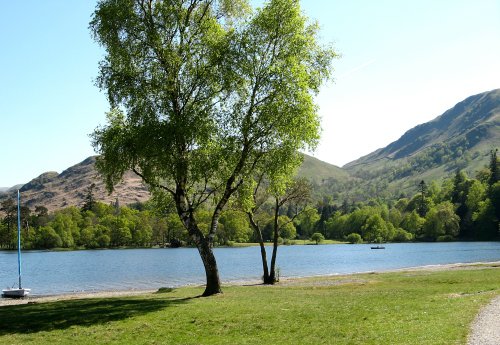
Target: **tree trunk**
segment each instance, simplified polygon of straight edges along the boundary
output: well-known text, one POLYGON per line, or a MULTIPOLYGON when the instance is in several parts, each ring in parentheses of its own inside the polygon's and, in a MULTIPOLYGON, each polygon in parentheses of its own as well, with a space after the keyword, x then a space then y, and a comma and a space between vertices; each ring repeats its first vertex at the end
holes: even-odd
POLYGON ((260 241, 259 241, 261 253, 263 268, 263 283, 266 284, 273 284, 274 282, 270 275, 269 274, 267 259, 267 255, 263 240, 262 240, 260 241))
POLYGON ((220 280, 216 260, 212 248, 209 242, 206 238, 202 238, 198 243, 197 241, 197 247, 203 263, 204 265, 206 276, 206 287, 204 292, 201 296, 207 297, 216 294, 222 293, 220 280))
POLYGON ((178 214, 193 241, 196 245, 205 268, 206 278, 206 287, 204 292, 202 295, 203 297, 214 295, 222 292, 216 260, 212 248, 212 236, 204 236, 204 235, 199 228, 193 214, 193 210, 186 197, 184 184, 179 184, 176 189, 176 192, 174 197, 178 214))
POLYGON ((279 232, 279 226, 278 222, 279 212, 279 208, 278 199, 276 198, 275 212, 274 217, 274 229, 273 234, 274 232, 273 241, 273 249, 271 261, 270 274, 270 284, 273 284, 279 280, 279 277, 276 276, 276 261, 278 244, 279 232))
POLYGON ((253 216, 251 212, 247 213, 251 225, 257 235, 260 247, 262 261, 263 271, 263 283, 266 284, 273 284, 273 282, 270 277, 268 268, 267 255, 262 234, 262 232, 258 224, 254 221, 253 216))
POLYGON ((271 261, 271 266, 270 270, 269 283, 266 284, 272 284, 276 283, 279 279, 276 274, 276 261, 278 245, 277 236, 276 238, 273 242, 273 249, 271 261))

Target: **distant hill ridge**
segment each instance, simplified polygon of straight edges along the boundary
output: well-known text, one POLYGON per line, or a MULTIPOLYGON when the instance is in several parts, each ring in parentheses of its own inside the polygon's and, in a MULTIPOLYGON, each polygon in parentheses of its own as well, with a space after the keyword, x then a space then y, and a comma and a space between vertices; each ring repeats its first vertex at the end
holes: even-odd
POLYGON ((455 106, 433 120, 415 127, 406 132, 401 138, 385 147, 371 153, 345 165, 343 168, 348 169, 361 164, 368 164, 380 159, 396 160, 413 156, 425 149, 437 144, 460 142, 468 151, 487 139, 493 139, 492 145, 498 143, 500 119, 500 89, 471 96, 455 105, 455 106))
MULTIPOLYGON (((118 200, 123 205, 146 201, 151 197, 148 188, 144 185, 139 177, 132 172, 127 172, 123 178, 123 182, 116 186, 113 194, 108 195, 103 181, 95 167, 96 156, 92 156, 60 173, 54 172, 47 172, 42 174, 20 187, 24 204, 33 209, 37 206, 43 205, 52 211, 69 206, 82 206, 88 189, 91 184, 95 184, 94 193, 97 200, 108 203, 118 200)), ((340 168, 305 154, 304 163, 299 170, 299 175, 304 176, 314 181, 320 181, 325 179, 343 180, 348 178, 349 174, 340 168)), ((0 194, 0 201, 10 197, 15 198, 15 190, 6 188, 8 190, 0 194)))
POLYGON ((473 175, 487 164, 490 150, 500 148, 500 88, 469 97, 462 101, 433 120, 415 127, 406 132, 402 137, 385 147, 371 153, 345 165, 343 169, 347 170, 351 175, 365 180, 365 184, 371 184, 374 191, 371 196, 383 196, 414 190, 420 180, 439 180, 454 173, 458 169, 464 169, 469 175, 473 175))
MULTIPOLYGON (((95 166, 96 157, 92 156, 58 174, 57 172, 48 172, 44 173, 25 184, 20 189, 23 200, 23 204, 33 209, 37 206, 44 206, 51 211, 70 206, 81 206, 91 184, 95 183, 94 193, 97 200, 107 203, 111 203, 118 199, 121 204, 130 204, 139 201, 143 202, 149 199, 150 195, 148 190, 142 183, 141 179, 131 172, 127 172, 124 177, 122 182, 116 186, 115 191, 110 195, 106 192, 103 180, 96 171, 95 166)), ((0 194, 0 201, 10 197, 14 197, 14 191, 9 191, 0 194)))
MULTIPOLYGON (((410 129, 394 142, 354 161, 341 168, 306 155, 298 174, 312 181, 315 189, 315 196, 327 195, 334 196, 336 202, 340 203, 344 200, 365 200, 372 197, 389 197, 404 192, 413 193, 419 181, 423 179, 427 181, 438 180, 453 173, 457 169, 465 169, 470 175, 487 164, 489 150, 500 147, 500 89, 470 96, 433 120, 410 129)), ((131 172, 127 173, 112 195, 107 194, 103 181, 95 169, 95 157, 90 157, 58 174, 58 172, 47 172, 35 178, 26 184, 9 188, 5 187, 0 189, 0 201, 10 197, 15 197, 15 189, 20 188, 26 205, 32 208, 41 204, 51 211, 69 206, 81 206, 89 186, 95 182, 95 198, 103 202, 109 203, 118 199, 122 205, 147 201, 151 195, 138 176, 131 172)))

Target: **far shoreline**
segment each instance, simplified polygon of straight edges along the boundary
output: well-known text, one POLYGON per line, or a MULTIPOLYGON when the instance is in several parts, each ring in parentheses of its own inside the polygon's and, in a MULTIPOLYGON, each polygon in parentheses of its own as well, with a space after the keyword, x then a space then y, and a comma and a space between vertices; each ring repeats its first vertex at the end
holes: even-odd
MULTIPOLYGON (((377 243, 373 242, 353 243, 337 240, 325 240, 322 242, 317 244, 312 240, 294 239, 295 243, 279 244, 279 247, 300 246, 345 245, 371 245, 373 246, 378 245, 407 244, 422 244, 445 243, 483 243, 500 242, 500 240, 465 240, 443 241, 417 241, 395 242, 389 242, 377 243)), ((71 248, 57 248, 45 249, 41 248, 37 249, 22 249, 23 253, 36 252, 61 252, 84 251, 126 250, 147 249, 155 250, 164 249, 196 249, 196 246, 187 245, 178 247, 162 246, 154 245, 156 246, 144 247, 123 246, 121 247, 97 248, 87 248, 83 247, 71 248)), ((225 248, 237 248, 258 247, 261 245, 257 242, 236 242, 232 245, 218 245, 213 247, 213 249, 225 248)), ((0 248, 0 252, 7 252, 17 253, 17 249, 10 249, 0 248)), ((273 242, 266 242, 263 244, 267 247, 273 246, 273 242)))
MULTIPOLYGON (((285 286, 293 284, 317 284, 322 281, 328 280, 332 278, 352 277, 357 275, 376 274, 411 272, 430 272, 456 270, 479 269, 496 269, 500 268, 500 261, 494 261, 486 262, 459 263, 428 265, 386 270, 359 272, 344 274, 335 274, 289 277, 284 277, 274 286, 285 286)), ((130 289, 128 290, 117 290, 87 291, 48 295, 35 295, 20 299, 16 299, 0 298, 0 307, 12 305, 17 305, 39 303, 47 303, 60 301, 99 298, 108 298, 131 297, 139 295, 151 294, 156 292, 160 289, 144 289, 138 290, 130 289)), ((266 286, 259 280, 233 281, 223 282, 221 286, 246 286, 250 285, 261 286, 266 286)), ((172 289, 178 289, 188 287, 198 287, 202 288, 204 284, 186 284, 172 289)), ((347 278, 347 282, 352 281, 347 278)))

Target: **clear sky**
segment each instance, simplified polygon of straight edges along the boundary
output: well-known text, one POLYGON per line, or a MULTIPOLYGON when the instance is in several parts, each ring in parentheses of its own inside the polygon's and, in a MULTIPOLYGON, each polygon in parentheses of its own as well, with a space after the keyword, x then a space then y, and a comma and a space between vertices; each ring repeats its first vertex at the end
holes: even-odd
MULTIPOLYGON (((333 44, 342 57, 335 61, 334 82, 326 85, 318 97, 323 130, 321 143, 314 154, 317 158, 340 166, 397 140, 406 130, 434 118, 468 96, 500 87, 500 0, 301 0, 304 13, 320 22, 322 41, 333 44)), ((93 83, 102 51, 90 37, 88 23, 96 4, 95 0, 37 0, 15 1, 0 0, 0 188, 26 182, 46 171, 61 171, 94 154, 88 135, 98 124, 103 124, 108 107, 105 97, 93 83)))

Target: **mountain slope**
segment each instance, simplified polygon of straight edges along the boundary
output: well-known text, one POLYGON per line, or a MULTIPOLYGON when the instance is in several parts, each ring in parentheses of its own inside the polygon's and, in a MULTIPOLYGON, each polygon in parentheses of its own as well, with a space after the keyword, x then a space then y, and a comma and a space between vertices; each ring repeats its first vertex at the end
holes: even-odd
MULTIPOLYGON (((148 189, 143 185, 140 179, 134 174, 130 172, 125 174, 123 181, 117 185, 114 192, 110 195, 106 192, 103 180, 98 174, 95 168, 95 163, 96 157, 90 157, 79 163, 69 168, 59 174, 56 172, 47 172, 42 174, 20 188, 22 194, 23 204, 29 207, 33 210, 36 206, 44 206, 50 211, 59 209, 70 206, 81 206, 91 184, 95 183, 94 193, 96 200, 109 203, 118 199, 121 204, 130 204, 139 201, 146 201, 150 197, 148 189)), ((15 197, 14 192, 11 190, 5 193, 0 193, 0 201, 10 197, 15 197)))
MULTIPOLYGON (((413 194, 419 181, 423 179, 427 181, 438 180, 453 173, 457 169, 464 169, 471 175, 488 163, 489 150, 500 147, 500 89, 469 97, 456 105, 434 120, 420 125, 406 132, 401 138, 387 146, 347 164, 342 169, 304 154, 304 161, 297 174, 308 179, 313 183, 315 197, 330 196, 339 204, 346 200, 366 200, 372 197, 390 198, 403 193, 413 194)), ((131 172, 127 173, 112 195, 106 193, 102 179, 95 170, 95 157, 89 157, 80 163, 62 172, 46 172, 21 187, 24 203, 32 209, 36 206, 46 206, 50 211, 69 206, 81 206, 89 186, 95 182, 95 198, 108 204, 118 198, 120 205, 149 200, 150 194, 139 178, 131 172)), ((0 191, 0 201, 10 197, 15 197, 15 188, 11 188, 6 191, 0 191)))
POLYGON ((432 121, 419 125, 405 133, 401 138, 387 146, 347 164, 343 167, 354 176, 368 179, 372 182, 382 182, 393 189, 407 189, 413 187, 418 180, 424 179, 431 180, 439 179, 458 169, 464 169, 472 174, 487 163, 489 151, 500 146, 500 88, 469 97, 456 105, 432 121))
MULTIPOLYGON (((70 206, 82 206, 90 184, 95 184, 94 193, 96 200, 107 203, 114 202, 117 198, 122 205, 138 202, 144 202, 150 198, 150 193, 139 177, 131 172, 126 173, 121 183, 115 187, 113 194, 108 195, 105 189, 104 182, 95 169, 96 157, 89 157, 80 163, 73 166, 60 173, 54 172, 45 172, 20 188, 24 204, 32 209, 38 206, 44 206, 51 211, 70 206)), ((298 171, 298 175, 305 177, 312 181, 316 186, 325 180, 334 181, 338 184, 348 180, 350 175, 340 168, 304 154, 304 162, 298 171)), ((0 193, 0 201, 10 197, 15 198, 15 190, 11 188, 6 191, 0 193)))
POLYGON ((345 181, 350 178, 350 174, 345 170, 341 168, 336 166, 320 160, 311 156, 304 154, 304 159, 303 163, 299 169, 297 173, 298 176, 306 178, 311 181, 316 183, 320 183, 324 180, 330 179, 334 179, 340 181, 345 181))

